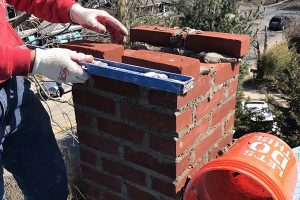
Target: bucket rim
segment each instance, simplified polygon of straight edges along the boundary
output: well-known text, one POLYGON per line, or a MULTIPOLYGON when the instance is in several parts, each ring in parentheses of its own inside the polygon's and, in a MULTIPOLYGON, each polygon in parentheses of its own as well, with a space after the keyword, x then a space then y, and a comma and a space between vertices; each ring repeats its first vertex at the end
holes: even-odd
MULTIPOLYGON (((210 162, 204 166, 196 173, 194 177, 196 177, 193 181, 193 178, 188 184, 186 188, 190 188, 188 187, 193 184, 194 181, 199 179, 202 174, 212 171, 221 170, 232 170, 238 172, 247 176, 251 178, 257 182, 266 189, 267 189, 275 200, 282 200, 286 199, 285 195, 282 193, 278 185, 264 172, 260 169, 253 166, 245 162, 244 162, 237 160, 237 161, 226 159, 217 159, 210 162), (220 163, 222 163, 221 167, 220 163)), ((187 190, 184 192, 187 193, 187 190)))

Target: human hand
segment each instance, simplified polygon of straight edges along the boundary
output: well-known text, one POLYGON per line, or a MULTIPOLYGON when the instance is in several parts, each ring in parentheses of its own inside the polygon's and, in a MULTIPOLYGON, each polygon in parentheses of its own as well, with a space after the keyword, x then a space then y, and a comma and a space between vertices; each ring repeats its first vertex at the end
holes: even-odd
POLYGON ((70 17, 72 21, 81 25, 86 28, 90 29, 99 33, 103 33, 107 30, 110 32, 111 38, 112 43, 117 43, 122 44, 124 36, 128 35, 128 32, 124 25, 115 18, 106 12, 106 11, 94 9, 89 9, 85 8, 78 4, 75 4, 71 7, 70 12, 70 17))
POLYGON ((85 72, 80 65, 75 62, 91 62, 95 59, 90 55, 86 55, 82 53, 78 53, 74 51, 68 50, 70 49, 54 48, 45 50, 36 48, 35 52, 35 56, 32 70, 31 74, 40 74, 45 76, 57 82, 62 83, 83 83, 91 76, 85 72))

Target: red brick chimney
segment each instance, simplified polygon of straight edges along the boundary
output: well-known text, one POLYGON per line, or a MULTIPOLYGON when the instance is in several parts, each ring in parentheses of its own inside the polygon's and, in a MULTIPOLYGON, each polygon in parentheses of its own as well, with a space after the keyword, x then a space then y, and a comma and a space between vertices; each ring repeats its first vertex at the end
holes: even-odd
MULTIPOLYGON (((62 46, 106 59, 153 68, 193 76, 195 80, 195 87, 185 95, 181 96, 172 93, 154 90, 106 78, 93 76, 86 85, 74 85, 73 94, 78 131, 80 143, 82 172, 85 180, 85 192, 88 200, 175 200, 181 195, 188 178, 206 163, 217 156, 218 152, 232 142, 234 115, 239 68, 238 64, 225 63, 209 64, 200 63, 198 59, 184 56, 145 50, 127 50, 123 51, 123 47, 115 44, 102 44, 80 41, 62 46), (209 69, 206 75, 200 75, 200 69, 209 69)), ((176 32, 178 36, 178 29, 143 26, 131 29, 131 42, 142 42, 156 46, 183 48, 197 52, 208 51, 223 53, 227 55, 240 58, 247 53, 249 46, 249 37, 246 36, 212 32, 184 33, 178 37, 180 41, 175 44, 170 43, 170 39, 176 32)))

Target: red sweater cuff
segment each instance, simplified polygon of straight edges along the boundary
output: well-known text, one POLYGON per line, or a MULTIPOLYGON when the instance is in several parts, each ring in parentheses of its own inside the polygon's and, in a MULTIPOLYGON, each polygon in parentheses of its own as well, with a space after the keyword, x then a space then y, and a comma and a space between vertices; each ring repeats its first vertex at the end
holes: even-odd
POLYGON ((61 23, 72 23, 72 21, 70 17, 70 10, 73 5, 77 3, 78 2, 72 1, 65 1, 64 4, 61 5, 61 9, 66 11, 68 12, 61 12, 60 15, 60 19, 59 19, 61 23))
POLYGON ((12 66, 12 75, 25 76, 26 76, 29 74, 30 68, 30 50, 27 48, 15 48, 14 54, 17 56, 13 56, 14 58, 12 66))

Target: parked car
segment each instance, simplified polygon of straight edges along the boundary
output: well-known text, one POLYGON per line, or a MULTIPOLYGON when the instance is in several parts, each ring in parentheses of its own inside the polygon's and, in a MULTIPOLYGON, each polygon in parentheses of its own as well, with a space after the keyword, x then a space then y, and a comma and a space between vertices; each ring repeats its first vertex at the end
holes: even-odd
POLYGON ((252 125, 252 126, 255 130, 256 131, 270 132, 275 133, 277 132, 276 124, 274 120, 274 116, 270 109, 268 104, 264 101, 256 100, 250 100, 252 101, 242 102, 242 103, 244 110, 244 112, 248 114, 250 118, 249 121, 252 125))
POLYGON ((251 121, 257 125, 257 127, 260 127, 264 129, 258 131, 263 131, 276 132, 276 125, 274 121, 274 117, 272 112, 271 111, 267 102, 259 100, 250 100, 252 101, 243 102, 242 104, 245 112, 247 112, 250 116, 249 115, 251 121))
POLYGON ((273 121, 273 115, 269 108, 268 104, 264 101, 254 100, 256 101, 248 101, 243 103, 244 105, 244 109, 248 110, 252 110, 254 112, 258 114, 253 116, 251 118, 252 121, 273 121), (261 117, 257 116, 260 115, 261 117))
POLYGON ((284 30, 284 29, 289 27, 291 23, 291 19, 289 17, 285 16, 275 16, 273 17, 272 17, 269 23, 269 30, 284 30))

